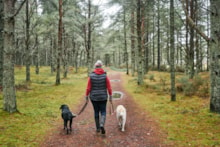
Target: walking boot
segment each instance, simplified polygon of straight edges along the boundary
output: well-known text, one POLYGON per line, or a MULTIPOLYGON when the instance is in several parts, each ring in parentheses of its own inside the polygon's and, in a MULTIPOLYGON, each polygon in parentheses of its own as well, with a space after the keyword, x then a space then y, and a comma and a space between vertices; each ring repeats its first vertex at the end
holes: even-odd
POLYGON ((100 126, 101 132, 101 134, 105 134, 105 130, 104 126, 105 124, 106 116, 101 116, 100 126))
POLYGON ((96 128, 96 132, 99 133, 100 131, 100 126, 99 117, 95 117, 96 128))

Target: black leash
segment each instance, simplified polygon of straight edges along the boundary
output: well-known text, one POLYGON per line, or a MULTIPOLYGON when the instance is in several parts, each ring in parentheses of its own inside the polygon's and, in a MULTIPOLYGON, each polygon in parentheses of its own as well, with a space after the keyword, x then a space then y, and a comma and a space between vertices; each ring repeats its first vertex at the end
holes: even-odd
POLYGON ((86 107, 88 103, 88 101, 86 101, 86 102, 83 106, 79 113, 77 114, 79 115, 83 112, 86 107))

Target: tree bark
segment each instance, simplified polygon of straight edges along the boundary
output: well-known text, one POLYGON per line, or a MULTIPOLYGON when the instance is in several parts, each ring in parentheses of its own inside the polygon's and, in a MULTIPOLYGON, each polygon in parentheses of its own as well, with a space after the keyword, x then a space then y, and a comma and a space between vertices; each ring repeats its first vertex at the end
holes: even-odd
MULTIPOLYGON (((155 37, 154 39, 155 33, 155 27, 153 27, 153 33, 152 31, 153 35, 153 36, 152 40, 153 38, 152 43, 152 65, 154 70, 155 68, 155 37)), ((153 15, 153 25, 155 25, 155 15, 153 15)))
POLYGON ((0 88, 2 87, 3 79, 3 53, 4 45, 3 47, 4 42, 3 35, 4 24, 4 20, 3 16, 4 17, 3 13, 4 9, 3 0, 0 0, 0 88))
MULTIPOLYGON (((189 63, 190 65, 189 61, 190 63, 189 53, 189 49, 190 51, 189 46, 189 21, 187 18, 186 21, 185 28, 186 30, 185 39, 186 37, 185 41, 185 45, 186 59, 185 60, 186 64, 185 68, 185 72, 188 74, 190 70, 189 63)), ((189 6, 188 5, 189 1, 187 0, 186 2, 185 11, 187 17, 189 14, 189 6)))
POLYGON ((91 50, 91 32, 92 34, 91 27, 91 19, 90 21, 91 17, 91 0, 88 0, 88 21, 89 19, 88 24, 88 35, 87 39, 88 37, 87 44, 87 49, 86 47, 87 55, 87 62, 88 72, 87 70, 88 74, 88 76, 91 70, 91 54, 90 56, 91 50))
POLYGON ((220 41, 220 18, 220 8, 219 10, 220 5, 220 1, 218 0, 210 0, 211 6, 211 34, 212 42, 210 42, 210 59, 211 81, 211 94, 210 105, 210 109, 213 113, 214 112, 220 113, 220 67, 220 45, 219 47, 220 41))
POLYGON ((129 75, 128 60, 127 44, 127 40, 126 25, 126 13, 125 6, 123 6, 123 14, 124 28, 124 52, 126 67, 126 74, 129 75))
POLYGON ((147 0, 145 5, 147 5, 145 10, 143 11, 147 11, 146 12, 148 16, 144 19, 146 19, 145 24, 145 29, 146 27, 145 33, 146 33, 144 38, 145 38, 144 44, 145 52, 145 62, 144 60, 145 64, 145 68, 144 66, 145 70, 145 74, 148 73, 149 69, 149 55, 150 51, 149 51, 150 49, 149 44, 150 44, 149 40, 149 36, 150 24, 149 26, 150 18, 150 14, 149 16, 150 12, 150 8, 151 6, 149 0, 148 2, 147 0))
MULTIPOLYGON (((207 57, 207 61, 206 65, 207 65, 206 71, 209 71, 209 65, 208 67, 209 63, 210 57, 209 53, 210 55, 209 48, 209 41, 207 41, 207 53, 206 51, 207 57)), ((208 10, 207 12, 207 21, 206 19, 207 25, 207 30, 206 30, 207 32, 207 36, 210 36, 210 28, 209 30, 210 26, 210 16, 208 10)), ((208 7, 209 1, 209 0, 207 0, 206 4, 208 7)))
POLYGON ((57 59, 56 61, 56 56, 58 52, 57 49, 58 51, 57 44, 58 42, 56 36, 53 36, 52 34, 51 39, 51 44, 50 48, 51 58, 51 66, 50 64, 51 68, 51 74, 53 74, 56 70, 56 65, 57 59))
MULTIPOLYGON (((195 53, 194 44, 195 32, 193 28, 191 26, 190 31, 190 42, 189 55, 188 53, 189 59, 189 63, 188 61, 189 65, 189 76, 191 80, 193 78, 195 73, 194 66, 194 51, 195 53)), ((194 7, 194 1, 196 0, 191 0, 190 3, 190 18, 192 18, 195 23, 195 16, 194 12, 195 14, 194 7)))
POLYGON ((138 85, 142 85, 144 83, 143 78, 143 62, 142 55, 143 57, 142 48, 142 41, 141 26, 142 22, 141 24, 142 20, 141 22, 142 19, 141 14, 141 0, 137 0, 137 35, 138 51, 138 61, 137 59, 138 63, 138 79, 137 83, 138 85))
POLYGON ((25 41, 26 45, 26 50, 25 54, 26 60, 26 82, 30 82, 31 78, 30 80, 30 63, 31 65, 30 61, 30 58, 31 54, 30 56, 29 41, 30 38, 29 33, 30 25, 29 10, 29 0, 27 0, 26 3, 26 43, 25 41))
MULTIPOLYGON (((33 63, 35 66, 35 74, 37 74, 38 75, 40 71, 39 66, 39 40, 37 32, 35 35, 35 39, 36 49, 34 51, 33 59, 33 63)), ((35 12, 37 15, 38 11, 38 0, 34 0, 35 6, 35 12)))
POLYGON ((134 38, 135 33, 135 29, 134 20, 135 22, 134 17, 134 12, 135 11, 131 10, 131 73, 133 77, 135 73, 135 55, 136 57, 135 52, 135 36, 134 38))
POLYGON ((15 52, 14 45, 14 37, 15 21, 14 16, 15 4, 16 0, 4 0, 4 43, 3 62, 4 60, 3 69, 3 110, 7 111, 11 113, 16 112, 17 110, 16 98, 15 85, 14 87, 15 82, 14 77, 14 69, 13 56, 15 52))
POLYGON ((68 59, 67 44, 67 39, 68 39, 67 35, 68 35, 65 31, 65 29, 63 29, 64 33, 63 31, 64 36, 63 34, 64 38, 64 42, 63 40, 64 44, 63 53, 63 71, 64 69, 63 74, 63 78, 67 78, 68 70, 68 59))
POLYGON ((174 61, 175 55, 175 47, 174 42, 175 44, 174 29, 175 29, 174 24, 174 0, 170 0, 170 58, 171 56, 170 61, 170 68, 171 72, 170 70, 171 86, 171 101, 176 101, 176 97, 175 82, 175 68, 174 63, 175 59, 174 61))
POLYGON ((60 67, 61 63, 62 51, 62 34, 63 30, 61 29, 63 29, 62 20, 62 15, 63 17, 62 10, 62 0, 59 0, 59 17, 58 32, 58 49, 57 64, 57 69, 56 73, 57 71, 56 78, 56 85, 60 85, 61 84, 60 79, 60 67))
POLYGON ((157 19, 157 29, 158 27, 157 34, 158 35, 157 38, 158 36, 157 41, 157 50, 158 48, 157 52, 158 50, 157 54, 158 52, 157 57, 157 68, 159 72, 160 70, 160 63, 161 59, 160 44, 160 0, 158 0, 157 8, 157 12, 158 16, 157 19))

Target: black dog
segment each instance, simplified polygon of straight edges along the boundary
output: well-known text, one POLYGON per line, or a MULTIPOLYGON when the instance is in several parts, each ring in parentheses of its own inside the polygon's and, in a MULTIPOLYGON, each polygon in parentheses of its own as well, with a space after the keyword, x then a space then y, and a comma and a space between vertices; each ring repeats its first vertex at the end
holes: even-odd
POLYGON ((71 133, 72 129, 72 120, 75 116, 76 118, 76 115, 72 113, 69 109, 69 107, 65 104, 64 104, 60 106, 60 108, 62 111, 61 115, 63 120, 64 120, 64 131, 66 129, 67 130, 67 134, 69 134, 69 130, 71 133), (68 126, 68 120, 69 122, 69 129, 68 126))

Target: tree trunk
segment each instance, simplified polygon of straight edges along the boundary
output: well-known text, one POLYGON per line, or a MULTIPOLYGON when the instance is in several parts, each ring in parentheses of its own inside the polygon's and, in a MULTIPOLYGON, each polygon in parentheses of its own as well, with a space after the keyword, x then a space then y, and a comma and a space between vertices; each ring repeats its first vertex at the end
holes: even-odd
POLYGON ((26 53, 25 51, 26 57, 25 55, 26 59, 26 82, 30 82, 30 58, 31 54, 30 56, 29 41, 30 38, 29 33, 30 26, 29 11, 29 0, 26 0, 26 53))
POLYGON ((181 45, 179 53, 180 61, 180 66, 183 67, 183 57, 182 53, 183 55, 182 42, 182 38, 180 39, 181 41, 181 45))
MULTIPOLYGON (((153 27, 153 36, 152 40, 153 38, 152 45, 152 64, 154 70, 155 68, 155 37, 154 39, 155 33, 155 27, 153 27)), ((155 26, 155 15, 153 15, 153 23, 155 26)))
MULTIPOLYGON (((149 26, 150 19, 150 15, 149 15, 144 19, 146 19, 145 24, 146 25, 145 28, 146 28, 145 33, 146 33, 145 36, 144 46, 145 50, 145 62, 144 60, 145 64, 145 74, 148 73, 149 69, 149 48, 150 50, 149 43, 150 45, 149 38, 149 32, 150 24, 149 26)), ((145 10, 147 14, 150 14, 150 6, 151 6, 149 1, 144 4, 148 6, 146 6, 146 10, 145 10)))
POLYGON ((78 57, 79 51, 78 50, 76 51, 75 52, 74 58, 75 56, 74 61, 75 69, 75 73, 78 73, 78 57))
POLYGON ((135 73, 135 36, 134 38, 135 33, 135 29, 134 20, 135 22, 134 17, 134 12, 132 9, 131 12, 132 10, 131 15, 131 73, 133 77, 135 73))
POLYGON ((56 78, 56 85, 60 85, 61 81, 60 83, 60 67, 61 63, 62 51, 62 34, 63 30, 61 29, 63 29, 62 20, 62 15, 63 17, 62 10, 62 0, 59 0, 59 17, 58 32, 58 49, 57 64, 57 69, 56 73, 57 71, 56 78))
POLYGON ((85 54, 83 50, 81 50, 80 55, 79 65, 82 66, 85 64, 83 62, 82 59, 84 55, 85 54))
MULTIPOLYGON (((200 49, 200 37, 198 33, 195 33, 195 39, 196 37, 195 42, 195 52, 196 56, 195 54, 196 58, 195 56, 196 62, 195 66, 196 68, 195 73, 197 73, 197 74, 202 71, 202 56, 200 56, 203 51, 201 47, 200 49)), ((199 19, 198 17, 199 13, 198 15, 199 9, 198 11, 199 7, 198 9, 198 4, 197 0, 195 0, 195 9, 194 11, 198 13, 195 13, 194 18, 195 16, 195 22, 197 26, 198 24, 199 19)))
POLYGON ((157 68, 159 72, 160 70, 160 63, 161 59, 160 44, 160 0, 158 0, 157 9, 158 9, 157 12, 158 15, 157 20, 157 25, 158 29, 157 32, 158 33, 157 36, 158 34, 157 38, 158 36, 157 41, 157 46, 158 50, 157 54, 158 52, 157 57, 157 68))
POLYGON ((4 47, 3 45, 4 41, 3 36, 4 23, 2 22, 4 22, 4 18, 2 17, 4 17, 3 13, 4 9, 3 0, 0 0, 0 88, 2 87, 3 79, 3 51, 4 47))
MULTIPOLYGON (((189 56, 189 77, 192 79, 193 78, 195 73, 194 66, 194 50, 195 52, 194 47, 194 40, 195 32, 193 28, 190 28, 190 41, 189 56)), ((195 18, 194 14, 195 16, 194 5, 194 0, 191 0, 190 3, 190 16, 195 23, 195 18)))
POLYGON ((87 55, 87 62, 88 72, 87 70, 88 74, 88 76, 91 70, 91 58, 90 54, 91 50, 91 32, 92 34, 91 27, 91 19, 90 21, 91 17, 91 0, 88 0, 88 11, 89 9, 88 14, 88 21, 89 19, 88 24, 88 33, 87 48, 86 47, 87 55))
POLYGON ((58 52, 57 49, 58 51, 57 45, 58 41, 57 43, 57 38, 55 36, 51 36, 51 44, 50 48, 51 58, 51 66, 50 64, 51 68, 51 74, 53 74, 56 70, 56 66, 57 62, 56 64, 57 59, 56 61, 56 56, 58 52))
POLYGON ((146 39, 144 38, 147 36, 145 28, 145 22, 146 24, 145 18, 145 14, 146 16, 145 11, 145 5, 144 3, 146 2, 142 1, 141 2, 141 13, 140 11, 141 17, 141 34, 142 38, 141 42, 142 56, 141 55, 142 59, 142 76, 143 78, 145 73, 146 75, 146 70, 145 65, 146 67, 146 62, 145 62, 146 60, 145 55, 146 57, 146 53, 145 50, 146 52, 145 43, 146 39))
POLYGON ((52 75, 55 70, 54 69, 54 50, 55 46, 53 40, 54 40, 52 36, 50 38, 50 48, 49 46, 50 50, 50 70, 52 75))
POLYGON ((220 9, 218 9, 220 6, 220 1, 218 0, 210 0, 211 6, 211 34, 212 42, 210 42, 210 58, 211 80, 211 90, 210 109, 213 113, 214 112, 220 113, 220 67, 220 45, 219 47, 220 41, 220 18, 220 9))
POLYGON ((137 83, 138 85, 142 85, 144 83, 143 78, 143 62, 142 55, 143 57, 142 48, 142 41, 141 26, 142 22, 141 24, 142 21, 140 20, 142 19, 141 14, 141 0, 137 0, 137 35, 138 51, 138 66, 137 64, 138 68, 138 79, 137 83))
POLYGON ((35 54, 34 58, 35 56, 35 62, 34 60, 35 64, 35 72, 38 76, 39 72, 39 46, 38 35, 36 35, 35 41, 37 45, 36 46, 35 54))
POLYGON ((63 29, 64 31, 64 42, 63 57, 63 68, 64 72, 63 70, 64 74, 63 72, 63 78, 67 78, 68 70, 68 60, 67 45, 67 41, 68 37, 66 36, 69 34, 65 33, 65 29, 63 29))
POLYGON ((14 83, 15 85, 14 75, 14 71, 13 56, 15 52, 14 45, 14 33, 15 25, 14 27, 15 21, 14 16, 15 4, 16 0, 4 0, 4 25, 4 43, 3 62, 4 60, 3 69, 3 110, 7 111, 11 113, 15 112, 17 111, 16 96, 15 88, 14 83))
MULTIPOLYGON (((189 50, 190 50, 189 47, 188 39, 189 37, 189 32, 188 34, 189 30, 189 21, 190 20, 186 19, 186 24, 185 29, 186 27, 185 42, 185 48, 186 56, 185 60, 186 64, 185 69, 186 74, 188 75, 190 70, 190 65, 189 67, 190 63, 189 50)), ((186 13, 185 11, 186 15, 189 15, 189 8, 188 3, 190 2, 186 1, 186 13)))
POLYGON ((175 41, 174 30, 175 29, 174 24, 174 0, 170 0, 170 58, 171 56, 170 61, 170 70, 171 86, 171 101, 176 101, 176 97, 175 82, 175 68, 174 63, 175 59, 174 61, 175 55, 175 44, 174 46, 175 41))
POLYGON ((127 44, 127 40, 126 25, 126 13, 125 6, 123 6, 123 14, 124 28, 124 53, 125 57, 126 69, 126 74, 129 75, 128 60, 127 44))
MULTIPOLYGON (((207 36, 210 36, 210 22, 209 24, 210 20, 210 14, 209 16, 210 12, 207 11, 207 21, 206 19, 207 25, 207 31, 206 29, 207 33, 207 36)), ((209 41, 207 41, 207 53, 206 51, 207 57, 207 64, 206 62, 207 67, 206 71, 209 71, 209 63, 210 57, 209 53, 210 55, 209 48, 209 41)), ((206 4, 208 7, 209 3, 210 0, 207 0, 206 4)))
POLYGON ((117 67, 119 68, 121 64, 121 53, 120 49, 121 49, 119 45, 118 52, 118 62, 117 67))

